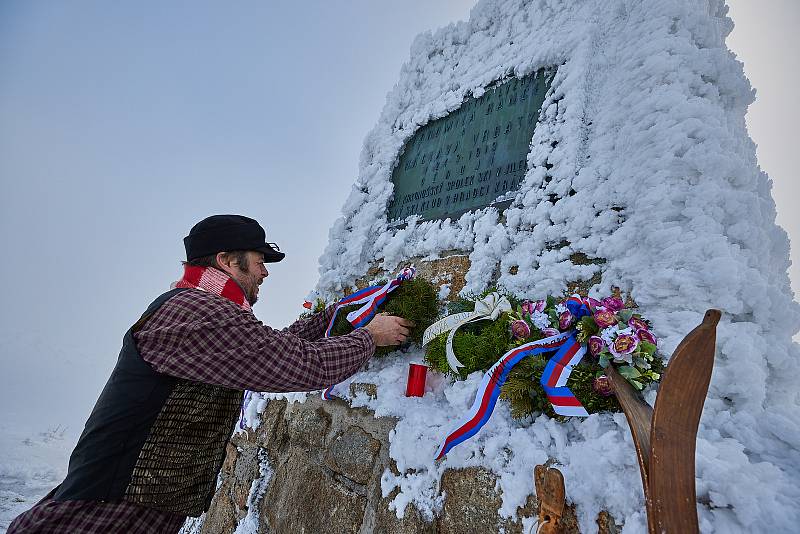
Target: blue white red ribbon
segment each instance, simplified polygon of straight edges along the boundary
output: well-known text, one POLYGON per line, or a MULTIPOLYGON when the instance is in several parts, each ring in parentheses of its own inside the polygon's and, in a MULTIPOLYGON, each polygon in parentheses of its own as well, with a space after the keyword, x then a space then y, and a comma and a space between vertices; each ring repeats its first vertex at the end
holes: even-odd
POLYGON ((581 416, 589 415, 574 395, 565 385, 573 366, 579 362, 585 352, 585 348, 575 339, 574 332, 565 332, 547 338, 522 345, 507 352, 485 373, 478 390, 475 400, 464 418, 454 430, 450 432, 435 454, 437 460, 443 457, 455 446, 465 441, 480 431, 491 416, 503 385, 511 369, 525 357, 557 351, 548 363, 542 376, 542 383, 556 413, 560 415, 581 416))
POLYGON ((586 346, 576 341, 575 331, 569 333, 567 341, 548 362, 545 367, 540 381, 547 396, 556 414, 564 416, 574 416, 587 417, 589 414, 571 391, 566 384, 574 366, 580 362, 586 351, 586 346))
POLYGON ((322 392, 321 397, 322 400, 330 400, 336 395, 332 395, 335 384, 331 386, 329 386, 322 392))
POLYGON ((584 299, 578 295, 572 295, 565 300, 564 304, 576 320, 580 320, 583 316, 592 315, 594 311, 592 303, 589 299, 584 299))
MULTIPOLYGON (((383 285, 370 286, 354 293, 340 300, 336 305, 325 333, 325 338, 330 337, 334 323, 341 307, 362 304, 360 308, 348 313, 347 319, 354 328, 365 326, 374 316, 378 308, 386 299, 389 293, 398 287, 403 281, 412 279, 415 275, 415 268, 411 267, 404 269, 393 279, 383 285)), ((336 383, 325 389, 322 394, 322 400, 329 400, 335 396, 341 396, 335 393, 336 383)))
POLYGON ((329 338, 336 318, 341 307, 353 305, 362 304, 361 307, 351 312, 347 316, 348 320, 354 328, 358 328, 367 324, 374 316, 377 309, 385 300, 390 292, 397 288, 403 281, 412 279, 415 274, 415 269, 412 267, 403 269, 396 278, 391 280, 382 286, 372 286, 365 288, 346 297, 338 302, 330 320, 324 336, 329 338))

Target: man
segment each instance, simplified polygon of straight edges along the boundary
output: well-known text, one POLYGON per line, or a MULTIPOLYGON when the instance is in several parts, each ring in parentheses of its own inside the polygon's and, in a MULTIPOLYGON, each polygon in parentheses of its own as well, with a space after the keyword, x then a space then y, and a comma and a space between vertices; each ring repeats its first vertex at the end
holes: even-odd
POLYGON ((127 333, 116 365, 71 456, 65 481, 32 508, 15 519, 7 532, 102 532, 147 533, 178 532, 187 516, 199 516, 210 504, 227 443, 238 418, 244 389, 279 392, 319 390, 352 376, 373 354, 376 347, 403 343, 413 323, 398 317, 377 315, 366 327, 336 338, 323 338, 333 308, 299 321, 280 332, 262 324, 253 315, 250 306, 256 302, 260 285, 269 274, 264 264, 281 261, 285 255, 273 244, 265 242, 265 232, 255 220, 237 215, 215 215, 198 222, 184 240, 187 257, 184 275, 174 288, 156 299, 127 333))

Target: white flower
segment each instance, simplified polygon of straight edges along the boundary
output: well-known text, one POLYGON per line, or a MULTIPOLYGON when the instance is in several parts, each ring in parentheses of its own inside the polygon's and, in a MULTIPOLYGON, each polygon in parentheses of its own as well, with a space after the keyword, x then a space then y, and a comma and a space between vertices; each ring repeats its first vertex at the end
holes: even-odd
POLYGON ((546 313, 542 312, 534 311, 530 317, 532 323, 537 329, 542 330, 550 327, 550 319, 546 313))
POLYGON ((565 311, 568 311, 568 308, 562 303, 560 303, 555 306, 555 310, 557 314, 558 315, 559 315, 565 311))
POLYGON ((611 346, 619 331, 619 327, 615 324, 604 329, 600 332, 600 336, 606 344, 607 346, 611 346))

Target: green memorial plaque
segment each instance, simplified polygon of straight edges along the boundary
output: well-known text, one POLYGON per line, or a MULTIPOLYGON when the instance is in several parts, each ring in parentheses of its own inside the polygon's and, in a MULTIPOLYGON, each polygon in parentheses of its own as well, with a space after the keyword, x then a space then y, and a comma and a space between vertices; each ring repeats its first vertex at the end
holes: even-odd
POLYGON ((552 77, 543 70, 522 78, 514 78, 489 88, 481 97, 467 99, 459 108, 448 115, 422 126, 405 144, 398 163, 393 172, 394 196, 388 207, 388 218, 391 222, 416 213, 426 220, 455 218, 466 212, 484 207, 518 188, 527 171, 527 156, 542 104, 552 77))

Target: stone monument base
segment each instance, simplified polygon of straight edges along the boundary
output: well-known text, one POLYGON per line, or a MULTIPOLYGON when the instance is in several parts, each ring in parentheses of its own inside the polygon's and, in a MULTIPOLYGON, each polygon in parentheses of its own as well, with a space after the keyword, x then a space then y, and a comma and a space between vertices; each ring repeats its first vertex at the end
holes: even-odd
MULTIPOLYGON (((389 446, 388 437, 396 422, 392 417, 375 417, 372 411, 362 408, 352 409, 342 400, 323 401, 318 397, 310 397, 303 403, 289 403, 284 400, 270 401, 261 417, 262 422, 257 430, 237 433, 231 441, 221 475, 221 484, 201 528, 203 534, 232 533, 248 513, 258 513, 258 533, 382 533, 393 534, 434 533, 471 534, 504 532, 508 534, 523 534, 522 519, 535 517, 539 512, 535 495, 529 496, 525 507, 518 510, 518 519, 514 521, 500 517, 501 494, 495 490, 496 475, 483 468, 447 469, 442 476, 440 490, 445 496, 442 508, 436 517, 426 518, 412 505, 407 506, 402 520, 388 507, 395 494, 382 497, 380 483, 382 473, 387 469, 398 471, 388 454, 389 446), (251 488, 262 487, 261 498, 253 499, 251 488), (270 474, 260 480, 265 458, 270 474)), ((618 532, 612 517, 602 512, 598 518, 598 532, 605 534, 618 532)), ((579 533, 574 511, 569 506, 562 521, 565 533, 579 533)), ((365 384, 353 387, 374 390, 365 384)))

